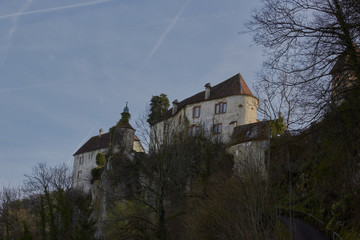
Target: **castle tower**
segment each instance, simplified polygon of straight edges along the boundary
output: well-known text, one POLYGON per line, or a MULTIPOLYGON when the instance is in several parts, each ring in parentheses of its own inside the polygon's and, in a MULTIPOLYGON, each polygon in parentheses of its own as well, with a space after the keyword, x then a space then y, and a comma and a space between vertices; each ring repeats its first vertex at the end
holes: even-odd
POLYGON ((127 105, 129 103, 126 103, 126 105, 123 110, 121 114, 122 117, 116 125, 113 131, 112 140, 111 145, 112 143, 112 153, 115 154, 122 153, 129 154, 131 153, 133 149, 134 137, 135 129, 130 125, 129 121, 131 116, 129 112, 129 109, 127 105))

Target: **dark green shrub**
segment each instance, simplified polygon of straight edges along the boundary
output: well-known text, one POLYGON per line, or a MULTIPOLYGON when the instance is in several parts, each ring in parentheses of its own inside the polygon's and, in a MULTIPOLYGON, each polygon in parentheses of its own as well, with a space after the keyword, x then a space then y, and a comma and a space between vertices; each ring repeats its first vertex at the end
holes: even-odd
POLYGON ((100 167, 104 167, 106 163, 106 158, 104 153, 100 152, 96 155, 96 164, 100 167))
POLYGON ((92 181, 91 179, 92 184, 93 182, 100 179, 102 171, 103 168, 101 167, 95 167, 97 168, 93 168, 91 171, 92 181))

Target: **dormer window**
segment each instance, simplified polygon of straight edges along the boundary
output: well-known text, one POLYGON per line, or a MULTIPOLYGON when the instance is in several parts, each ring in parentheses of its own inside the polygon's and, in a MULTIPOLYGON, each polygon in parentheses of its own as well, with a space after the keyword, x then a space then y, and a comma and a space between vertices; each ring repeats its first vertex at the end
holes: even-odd
POLYGON ((200 116, 200 106, 195 106, 197 107, 193 107, 193 118, 199 118, 200 116))
POLYGON ((222 102, 215 104, 215 114, 219 114, 226 113, 227 109, 227 103, 225 102, 222 102))

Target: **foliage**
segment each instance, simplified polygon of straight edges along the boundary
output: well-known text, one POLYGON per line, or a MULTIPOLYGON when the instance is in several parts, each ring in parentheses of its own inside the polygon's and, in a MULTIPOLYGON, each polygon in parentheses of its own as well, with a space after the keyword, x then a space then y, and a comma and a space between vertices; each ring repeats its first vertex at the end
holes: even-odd
POLYGON ((92 196, 88 195, 79 194, 76 203, 77 201, 77 206, 78 214, 73 215, 76 217, 76 221, 74 225, 74 231, 72 235, 72 239, 75 240, 80 240, 84 239, 91 240, 95 240, 96 225, 96 221, 94 220, 92 215, 93 213, 93 208, 91 204, 91 197, 92 196))
POLYGON ((110 143, 112 143, 113 139, 114 131, 116 126, 111 126, 113 127, 109 128, 110 138, 110 143))
POLYGON ((286 129, 285 123, 283 118, 281 112, 279 112, 278 117, 278 119, 272 120, 269 123, 269 127, 271 131, 271 135, 274 137, 278 136, 284 133, 286 129))
POLYGON ((148 210, 146 206, 140 202, 134 201, 125 200, 116 202, 114 207, 111 210, 107 216, 105 222, 105 236, 109 239, 146 239, 147 234, 146 231, 147 225, 151 223, 147 221, 147 216, 148 210))
POLYGON ((122 124, 130 122, 129 121, 131 116, 130 113, 126 112, 122 112, 121 115, 122 116, 118 123, 117 122, 117 126, 121 126, 122 124))
POLYGON ((91 171, 91 176, 92 176, 91 180, 92 184, 93 182, 100 179, 101 175, 106 164, 106 155, 104 153, 100 152, 96 155, 96 164, 99 166, 94 168, 91 171))
POLYGON ((95 182, 95 181, 100 179, 102 173, 103 167, 96 167, 92 169, 91 172, 92 179, 91 180, 92 183, 95 182))
POLYGON ((96 164, 100 167, 104 167, 106 163, 106 157, 104 153, 100 152, 96 155, 96 164))
POLYGON ((169 100, 166 94, 163 93, 158 96, 152 96, 150 104, 150 112, 148 116, 147 122, 151 125, 153 125, 157 122, 159 118, 165 114, 167 112, 170 105, 169 100))
MULTIPOLYGON (((344 236, 355 236, 360 233, 359 217, 360 211, 357 202, 360 198, 359 169, 360 159, 358 154, 360 151, 359 132, 360 126, 358 121, 354 121, 354 115, 359 109, 359 105, 351 106, 355 113, 347 110, 350 106, 347 101, 341 106, 328 113, 321 123, 315 124, 300 135, 291 137, 284 136, 274 140, 271 151, 271 185, 282 197, 282 204, 288 206, 289 209, 298 209, 303 212, 316 216, 325 222, 325 226, 328 231, 335 231, 344 236)), ((342 239, 353 239, 350 237, 342 239)))
POLYGON ((33 240, 32 234, 31 234, 29 230, 26 222, 23 222, 23 226, 24 230, 22 237, 21 235, 21 240, 33 240))
POLYGON ((277 218, 275 211, 275 204, 271 196, 271 192, 266 187, 266 182, 265 177, 260 174, 258 169, 247 169, 243 169, 239 174, 218 183, 211 190, 208 198, 197 202, 197 206, 193 208, 187 221, 188 225, 188 239, 274 239, 275 233, 273 229, 277 218))
MULTIPOLYGON (((90 214, 85 215, 85 212, 91 210, 89 198, 80 192, 71 189, 71 175, 69 169, 64 165, 60 165, 51 167, 44 163, 40 163, 34 167, 32 173, 27 175, 21 190, 5 188, 0 192, 0 239, 12 240, 31 239, 93 239, 89 236, 84 238, 80 237, 75 238, 75 232, 82 227, 81 222, 89 220, 90 214)), ((86 225, 87 230, 94 229, 94 226, 86 225)))
MULTIPOLYGON (((104 224, 109 240, 115 237, 131 239, 145 238, 154 239, 179 239, 185 236, 186 225, 185 220, 187 214, 186 203, 190 195, 198 199, 207 198, 213 182, 212 177, 219 174, 218 179, 231 176, 232 164, 232 158, 225 152, 225 145, 211 140, 201 130, 199 135, 195 137, 188 136, 188 130, 180 130, 169 125, 168 131, 163 132, 161 136, 154 134, 154 140, 160 148, 154 148, 148 155, 142 154, 136 155, 132 161, 124 161, 120 155, 116 161, 123 168, 130 164, 138 171, 130 170, 138 173, 137 177, 139 182, 138 188, 125 198, 118 198, 115 206, 108 209, 108 215, 104 224)), ((122 179, 129 171, 124 172, 120 169, 115 172, 122 177, 115 178, 118 185, 122 190, 122 194, 127 188, 129 179, 122 179)), ((108 172, 107 179, 113 179, 108 172)))

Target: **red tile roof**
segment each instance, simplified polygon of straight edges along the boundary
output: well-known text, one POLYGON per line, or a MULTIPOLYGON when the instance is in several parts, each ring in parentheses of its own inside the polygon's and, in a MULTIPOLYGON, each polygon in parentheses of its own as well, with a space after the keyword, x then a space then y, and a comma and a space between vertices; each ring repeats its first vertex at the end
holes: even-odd
MULTIPOLYGON (((99 135, 91 137, 88 141, 77 150, 73 155, 74 156, 82 153, 89 152, 101 149, 108 148, 110 145, 110 132, 103 134, 100 137, 99 135)), ((140 141, 138 137, 135 134, 134 136, 134 140, 136 141, 140 141)))
MULTIPOLYGON (((221 98, 236 95, 246 95, 254 97, 251 91, 242 77, 240 72, 232 77, 212 87, 210 91, 210 97, 205 100, 205 91, 200 92, 178 103, 177 112, 187 105, 197 103, 221 98)), ((172 116, 172 107, 160 118, 158 122, 168 119, 172 116)))

